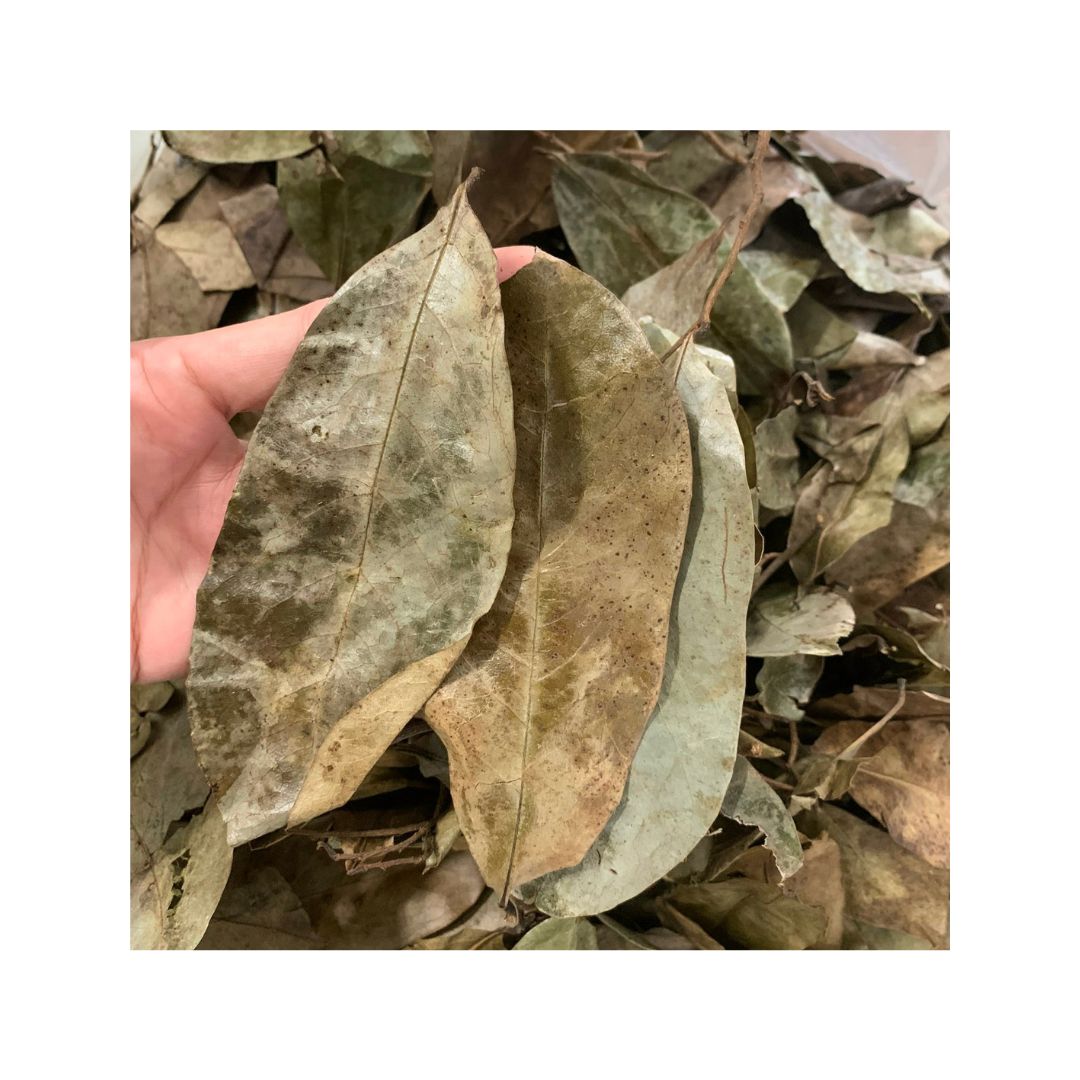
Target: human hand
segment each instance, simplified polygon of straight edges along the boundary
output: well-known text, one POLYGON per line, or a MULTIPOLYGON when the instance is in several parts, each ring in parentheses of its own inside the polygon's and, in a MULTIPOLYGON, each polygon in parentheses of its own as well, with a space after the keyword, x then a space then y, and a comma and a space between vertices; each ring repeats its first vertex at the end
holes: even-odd
MULTIPOLYGON (((134 342, 131 351, 131 681, 149 682, 180 677, 186 673, 194 621, 196 592, 205 575, 247 447, 232 431, 229 421, 237 412, 263 410, 302 337, 327 301, 321 300, 287 313, 196 334, 134 342)), ((531 261, 536 249, 528 245, 495 249, 500 283, 531 261)))

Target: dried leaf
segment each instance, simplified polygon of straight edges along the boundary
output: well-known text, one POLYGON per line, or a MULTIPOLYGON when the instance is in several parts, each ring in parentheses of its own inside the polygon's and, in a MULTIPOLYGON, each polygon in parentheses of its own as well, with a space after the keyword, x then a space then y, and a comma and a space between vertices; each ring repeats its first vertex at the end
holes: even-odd
POLYGON ((340 285, 369 260, 413 231, 419 206, 430 188, 431 150, 424 132, 360 132, 338 132, 326 150, 282 162, 278 167, 278 192, 292 229, 328 279, 340 285), (405 145, 400 145, 400 136, 414 137, 405 145))
POLYGON ((142 684, 132 684, 131 689, 130 699, 131 707, 142 713, 151 712, 158 712, 165 708, 173 697, 176 689, 171 682, 165 681, 156 683, 142 684))
POLYGON ((874 226, 872 220, 838 205, 826 191, 819 189, 796 195, 795 200, 803 209, 829 255, 858 287, 872 293, 900 293, 922 307, 922 295, 948 295, 950 287, 947 274, 939 264, 912 256, 886 253, 873 248, 874 226))
POLYGON ((283 295, 304 303, 331 296, 335 290, 318 266, 305 251, 295 235, 290 234, 265 283, 265 288, 271 293, 283 295))
POLYGON ((579 865, 550 874, 521 890, 525 897, 549 914, 584 915, 605 911, 636 895, 686 857, 717 817, 734 766, 743 695, 745 612, 753 575, 753 520, 740 439, 723 382, 713 374, 699 350, 691 349, 683 359, 677 385, 689 422, 694 462, 693 490, 688 531, 674 597, 663 680, 659 701, 635 755, 622 802, 579 865))
POLYGON ((745 879, 735 878, 711 884, 678 886, 669 894, 666 903, 694 921, 708 934, 723 944, 759 949, 804 949, 820 945, 825 935, 826 917, 823 911, 784 894, 779 887, 745 879))
POLYGON ((439 865, 445 858, 462 833, 456 810, 452 808, 441 816, 436 826, 433 849, 425 861, 425 868, 431 869, 439 865))
MULTIPOLYGON (((949 864, 949 725, 927 720, 904 721, 894 720, 860 747, 856 760, 858 765, 848 787, 851 796, 886 826, 894 840, 932 865, 946 869, 949 864)), ((836 724, 826 730, 814 745, 815 752, 838 753, 871 728, 869 723, 849 721, 836 724)))
POLYGON ((789 586, 769 584, 751 601, 747 625, 747 652, 749 656, 768 657, 783 657, 798 653, 823 656, 840 654, 838 643, 854 629, 855 615, 850 603, 838 593, 823 589, 806 590, 800 593, 789 586))
POLYGON ((233 163, 249 163, 284 159, 305 153, 319 142, 318 132, 308 131, 163 131, 166 141, 177 152, 195 160, 212 164, 233 163))
POLYGON ((761 505, 779 512, 790 512, 796 501, 795 489, 800 476, 799 451, 794 436, 799 420, 798 409, 792 405, 783 409, 774 417, 761 420, 754 432, 754 440, 758 497, 761 505))
POLYGON ((598 948, 595 928, 587 919, 577 918, 553 918, 541 922, 526 934, 515 946, 515 950, 578 950, 583 949, 594 950, 598 948))
POLYGON ((745 825, 753 825, 765 834, 765 846, 772 852, 781 878, 788 878, 801 867, 803 861, 801 844, 791 815, 778 795, 743 757, 738 757, 723 803, 722 812, 724 816, 745 825))
POLYGON ((802 707, 807 704, 823 670, 824 660, 820 655, 797 655, 767 657, 756 677, 759 704, 769 715, 785 719, 798 721, 805 715, 802 707))
POLYGON ((207 167, 180 155, 166 146, 161 148, 140 186, 134 211, 134 217, 150 229, 158 226, 178 201, 194 189, 207 172, 207 167))
MULTIPOLYGON (((552 139, 533 131, 475 131, 471 132, 431 132, 434 155, 433 193, 441 205, 453 189, 454 177, 467 175, 473 167, 481 169, 481 175, 471 195, 475 211, 495 245, 514 243, 528 234, 553 227, 558 223, 551 191, 554 162, 547 152, 553 145, 552 139)), ((627 131, 557 131, 549 134, 561 143, 582 151, 641 146, 637 133, 627 131)))
POLYGON ((345 879, 331 889, 301 897, 319 937, 331 949, 399 949, 432 936, 456 921, 477 902, 485 886, 475 863, 466 852, 450 853, 440 866, 424 874, 417 866, 398 866, 383 870, 373 870, 345 879))
POLYGON ((205 295, 188 269, 176 254, 160 243, 151 232, 136 225, 136 245, 131 257, 131 312, 130 337, 134 340, 199 332, 216 325, 222 309, 215 297, 205 295))
POLYGON ((671 599, 685 535, 692 476, 686 421, 669 375, 659 366, 639 327, 614 297, 584 273, 541 254, 502 286, 519 452, 513 542, 505 580, 490 614, 480 621, 461 662, 425 708, 425 714, 448 748, 454 801, 469 845, 491 886, 500 891, 580 861, 618 804, 636 748, 660 689, 671 599))
POLYGON ((255 285, 255 279, 241 249, 228 225, 223 221, 208 220, 204 221, 165 223, 154 232, 157 242, 175 253, 188 269, 203 291, 229 291, 255 285))
MULTIPOLYGON (((785 381, 793 371, 793 357, 790 335, 782 312, 767 295, 752 273, 743 265, 740 257, 732 274, 718 296, 712 312, 710 328, 717 344, 734 358, 741 393, 753 394, 767 393, 779 381, 785 381)), ((650 315, 660 324, 680 332, 697 322, 701 305, 729 252, 730 244, 721 231, 716 230, 674 262, 628 290, 623 299, 633 313, 639 317, 650 315)))
POLYGON ((844 875, 846 915, 872 927, 899 932, 926 940, 938 948, 948 948, 948 871, 935 868, 897 845, 887 833, 834 806, 822 805, 815 810, 800 816, 800 824, 806 817, 819 831, 825 831, 840 845, 844 875))
POLYGON ((131 947, 135 949, 194 949, 203 935, 228 880, 232 853, 226 841, 224 824, 197 763, 191 743, 187 715, 182 711, 156 720, 149 744, 131 763, 131 947))
POLYGON ((220 207, 222 216, 232 232, 255 278, 260 285, 265 284, 289 236, 289 227, 285 214, 280 206, 276 189, 271 184, 261 184, 244 193, 223 201, 220 207))
POLYGON ((841 855, 839 845, 827 835, 812 840, 803 851, 803 866, 782 884, 783 891, 809 906, 816 907, 824 913, 826 922, 824 933, 817 947, 834 949, 841 947, 844 934, 844 917, 845 905, 841 855))
POLYGON ((199 591, 189 687, 199 757, 216 790, 234 845, 284 825, 296 825, 345 802, 389 743, 447 673, 499 586, 510 538, 514 449, 510 389, 502 345, 502 318, 492 249, 470 209, 463 186, 454 202, 420 233, 364 267, 320 314, 300 345, 252 438, 206 580, 199 591))
POLYGON ((873 229, 868 245, 877 251, 889 252, 929 259, 949 241, 949 232, 922 209, 912 205, 888 210, 871 217, 873 229))
POLYGON ((310 950, 322 947, 308 916, 294 890, 275 867, 258 865, 245 851, 246 857, 238 855, 226 889, 199 946, 200 950, 310 950))
MULTIPOLYGON (((612 156, 601 154, 557 154, 553 188, 560 224, 581 267, 613 292, 620 295, 690 250, 717 230, 719 223, 703 203, 681 191, 663 186, 638 167, 612 156)), ((636 314, 653 314, 661 324, 681 331, 684 323, 667 318, 664 312, 633 309, 636 314)), ((709 283, 691 301, 700 305, 709 283)))
POLYGON ((780 311, 786 312, 793 306, 816 275, 821 264, 817 259, 805 258, 784 252, 759 249, 742 252, 739 260, 756 278, 764 292, 780 311))

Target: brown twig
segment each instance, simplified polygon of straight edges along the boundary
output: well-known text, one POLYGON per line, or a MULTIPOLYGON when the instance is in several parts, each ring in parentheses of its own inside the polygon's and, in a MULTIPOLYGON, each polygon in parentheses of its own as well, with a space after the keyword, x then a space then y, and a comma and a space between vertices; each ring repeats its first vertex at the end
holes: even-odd
POLYGON ((790 745, 787 760, 788 769, 793 769, 797 759, 800 747, 800 743, 798 733, 798 720, 789 720, 790 745))
POLYGON ((534 134, 543 139, 548 141, 561 152, 568 153, 575 153, 574 148, 551 132, 543 131, 535 131, 534 134))
POLYGON ((718 154, 730 161, 744 166, 750 161, 750 156, 743 147, 722 138, 712 131, 703 130, 699 133, 718 154))
MULTIPOLYGON (((769 145, 771 134, 770 130, 758 130, 754 153, 748 164, 751 182, 751 194, 724 263, 706 296, 698 319, 663 356, 661 362, 666 361, 674 352, 682 350, 673 375, 676 380, 689 343, 699 331, 709 326, 713 307, 720 292, 734 271, 741 250, 753 219, 760 207, 764 197, 763 160, 769 145)), ((720 229, 726 232, 727 222, 720 229)))
POLYGON ((897 700, 891 709, 867 731, 855 740, 843 751, 837 757, 836 761, 843 761, 852 760, 860 747, 881 730, 903 707, 906 697, 906 681, 898 678, 897 687, 899 692, 897 700))

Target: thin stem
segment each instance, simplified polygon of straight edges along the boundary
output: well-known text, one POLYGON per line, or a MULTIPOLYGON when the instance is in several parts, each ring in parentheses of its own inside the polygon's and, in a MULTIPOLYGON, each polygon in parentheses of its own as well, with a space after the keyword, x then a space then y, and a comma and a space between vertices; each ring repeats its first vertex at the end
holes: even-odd
POLYGON ((852 760, 860 747, 881 730, 903 707, 906 697, 906 680, 899 679, 897 685, 899 693, 897 700, 891 709, 878 721, 837 756, 838 761, 852 760))

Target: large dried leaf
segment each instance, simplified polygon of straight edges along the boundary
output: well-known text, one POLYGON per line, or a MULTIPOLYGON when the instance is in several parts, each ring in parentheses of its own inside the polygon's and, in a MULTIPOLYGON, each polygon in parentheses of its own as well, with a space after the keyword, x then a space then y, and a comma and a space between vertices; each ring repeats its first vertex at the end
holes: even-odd
POLYGON ((846 915, 870 926, 921 938, 940 948, 948 947, 949 917, 948 872, 931 866, 895 843, 887 833, 834 806, 823 804, 812 812, 800 816, 800 823, 808 817, 816 830, 825 832, 840 845, 844 877, 846 915))
POLYGON ((201 940, 229 877, 232 852, 226 841, 224 824, 197 763, 190 736, 187 715, 182 711, 155 719, 149 744, 131 763, 131 947, 135 949, 193 949, 201 940))
POLYGON ((492 250, 469 206, 463 185, 453 203, 419 234, 369 263, 323 309, 302 342, 252 437, 206 580, 199 592, 189 681, 196 745, 236 844, 281 826, 300 823, 345 802, 399 730, 442 680, 468 639, 473 623, 491 604, 504 570, 513 514, 514 436, 510 385, 504 355, 502 316, 492 250))
POLYGON ((849 602, 839 594, 826 589, 800 591, 788 586, 771 583, 753 598, 748 614, 747 635, 747 654, 759 657, 783 657, 795 654, 828 656, 841 653, 838 642, 852 632, 855 621, 854 612, 849 602))
POLYGON ((734 766, 745 679, 745 617, 754 564, 753 518, 740 438, 723 381, 711 371, 705 357, 692 347, 683 358, 677 386, 688 418, 694 462, 693 493, 682 564, 676 584, 660 698, 633 761, 623 800, 580 864, 551 874, 522 889, 523 895, 549 914, 582 915, 605 911, 637 894, 683 860, 716 819, 734 766))
POLYGON ((409 234, 414 228, 417 212, 431 184, 431 149, 424 132, 358 132, 337 132, 325 153, 321 150, 307 156, 281 162, 278 168, 278 190, 290 225, 309 254, 333 283, 340 284, 377 254, 409 234), (400 137, 412 135, 403 145, 400 137))
MULTIPOLYGON (((703 203, 682 191, 662 186, 636 166, 608 154, 560 154, 552 185, 560 223, 580 266, 619 296, 629 288, 669 264, 713 233, 720 224, 703 203)), ((659 312, 641 310, 638 314, 653 314, 659 322, 679 332, 685 327, 659 312)), ((708 286, 692 300, 699 305, 708 286)))
MULTIPOLYGON (((849 784, 849 794, 883 823, 897 842, 932 865, 947 868, 949 864, 949 724, 925 720, 905 721, 895 720, 859 747, 856 759, 858 766, 849 784)), ((815 752, 838 753, 870 729, 871 724, 857 721, 837 723, 826 730, 814 745, 815 752)))
MULTIPOLYGON (((441 206, 459 181, 474 167, 482 170, 471 196, 475 211, 495 245, 512 243, 531 233, 554 227, 558 222, 551 191, 554 162, 546 151, 553 145, 552 139, 531 131, 430 132, 434 152, 433 193, 441 206)), ((601 150, 641 146, 636 133, 628 131, 556 131, 549 134, 560 143, 580 151, 601 150)))
POLYGON ((778 251, 759 249, 742 252, 739 260, 757 279, 763 290, 781 312, 786 312, 795 304, 816 275, 820 267, 819 260, 778 251))
MULTIPOLYGON (((711 315, 711 331, 720 347, 734 358, 741 393, 766 393, 789 377, 793 370, 793 356, 790 335, 782 312, 764 291, 753 273, 744 266, 740 257, 731 276, 718 296, 711 315)), ((680 333, 697 321, 701 306, 730 250, 730 240, 717 229, 676 260, 626 292, 624 301, 633 313, 639 317, 650 315, 659 323, 680 333)))
POLYGON ((884 211, 871 217, 873 230, 868 244, 875 250, 929 259, 949 241, 949 232, 922 209, 913 204, 884 211))
POLYGON ((598 948, 596 930, 586 918, 552 918, 540 923, 527 933, 515 946, 515 950, 594 950, 598 948))
POLYGON ((166 141, 177 152, 195 160, 212 164, 261 162, 289 158, 306 152, 319 143, 319 134, 312 131, 216 131, 163 131, 166 141))
POLYGON ((685 535, 692 476, 686 421, 669 373, 660 367, 640 329, 618 300, 584 273, 540 254, 503 286, 518 449, 513 542, 505 580, 490 614, 481 620, 458 666, 424 709, 428 720, 447 744, 455 805, 471 849, 492 888, 500 891, 580 861, 619 803, 632 759, 660 689, 671 600, 685 535))

